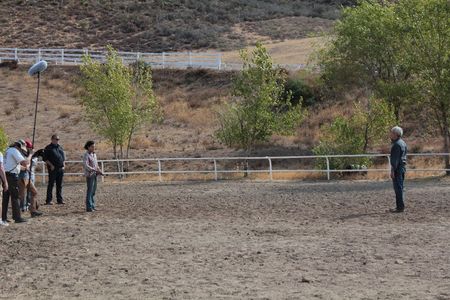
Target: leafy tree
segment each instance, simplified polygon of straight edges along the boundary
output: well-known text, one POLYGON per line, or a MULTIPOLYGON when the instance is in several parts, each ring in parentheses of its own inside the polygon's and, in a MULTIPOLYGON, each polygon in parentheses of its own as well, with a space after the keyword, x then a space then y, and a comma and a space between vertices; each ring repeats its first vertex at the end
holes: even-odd
POLYGON ((413 92, 411 81, 410 61, 406 57, 401 27, 401 22, 396 14, 396 4, 385 1, 361 1, 358 6, 343 9, 342 19, 337 22, 328 47, 319 55, 320 63, 326 82, 338 88, 359 87, 367 88, 377 96, 387 99, 393 106, 397 120, 399 122, 402 104, 413 92))
MULTIPOLYGON (((356 105, 355 112, 351 117, 345 117, 339 116, 329 125, 325 125, 321 130, 322 135, 319 143, 312 151, 317 155, 343 155, 366 154, 369 147, 373 147, 384 141, 390 128, 395 124, 395 117, 389 103, 385 101, 372 98, 364 108, 362 105, 356 105)), ((369 166, 370 162, 370 158, 333 158, 329 160, 331 169, 342 169, 351 164, 356 164, 369 166)), ((318 161, 319 168, 327 168, 323 161, 318 161)))
POLYGON ((243 61, 243 69, 233 82, 233 92, 234 102, 226 106, 224 110, 218 114, 220 127, 216 134, 220 141, 229 146, 234 146, 248 151, 252 150, 257 143, 267 141, 269 137, 276 133, 286 135, 291 134, 296 126, 301 122, 303 115, 301 104, 294 106, 290 103, 291 93, 285 94, 284 86, 286 81, 286 74, 280 69, 274 67, 271 58, 264 47, 259 42, 251 55, 246 51, 241 51, 241 57, 243 61))
POLYGON ((153 88, 152 71, 150 67, 143 62, 139 61, 133 65, 131 69, 132 80, 131 87, 132 91, 131 106, 131 116, 129 121, 129 125, 126 156, 128 159, 131 140, 133 136, 142 126, 151 122, 160 121, 162 118, 162 112, 160 107, 153 92, 153 88))
POLYGON ((0 129, 0 152, 4 153, 4 152, 8 145, 8 137, 5 132, 3 128, 1 126, 0 129))
POLYGON ((85 116, 95 131, 110 141, 113 147, 114 158, 124 158, 124 147, 127 147, 127 156, 132 136, 142 125, 153 120, 158 112, 158 106, 152 91, 151 70, 141 64, 137 64, 133 69, 125 66, 115 50, 109 46, 105 64, 94 60, 89 56, 85 56, 81 67, 82 77, 81 83, 85 90, 82 102, 85 109, 85 116))
MULTIPOLYGON (((450 33, 450 1, 446 0, 404 0, 398 6, 397 11, 398 17, 402 19, 402 34, 407 42, 403 43, 407 54, 407 59, 412 63, 412 71, 415 76, 418 95, 421 99, 421 103, 427 108, 431 108, 434 113, 434 119, 440 130, 443 140, 443 149, 445 153, 450 153, 450 33)), ((446 169, 450 168, 450 161, 448 155, 445 158, 446 169)))

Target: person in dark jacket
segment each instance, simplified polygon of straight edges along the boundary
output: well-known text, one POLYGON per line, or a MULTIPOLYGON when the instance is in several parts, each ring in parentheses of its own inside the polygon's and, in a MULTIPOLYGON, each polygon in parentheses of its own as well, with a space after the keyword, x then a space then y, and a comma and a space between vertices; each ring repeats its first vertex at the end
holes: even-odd
POLYGON ((45 148, 44 155, 44 160, 47 166, 49 174, 49 178, 47 190, 46 205, 52 205, 52 198, 53 188, 56 181, 56 198, 58 204, 65 204, 63 200, 62 193, 62 188, 63 180, 65 165, 65 154, 63 148, 59 144, 59 136, 55 134, 51 138, 51 143, 45 148))
POLYGON ((393 181, 393 184, 396 197, 396 208, 390 211, 395 213, 399 213, 403 212, 405 208, 404 199, 404 182, 406 170, 407 151, 407 147, 406 143, 402 140, 403 132, 402 128, 396 126, 391 129, 390 136, 392 142, 390 158, 391 168, 391 177, 393 181))

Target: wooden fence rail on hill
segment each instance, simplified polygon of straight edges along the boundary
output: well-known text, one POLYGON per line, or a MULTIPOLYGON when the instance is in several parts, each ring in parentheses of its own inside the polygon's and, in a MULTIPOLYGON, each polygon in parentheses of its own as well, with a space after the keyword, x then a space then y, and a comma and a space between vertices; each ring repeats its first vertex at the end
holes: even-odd
MULTIPOLYGON (((163 68, 182 69, 191 68, 212 69, 221 70, 222 66, 222 58, 221 53, 191 52, 171 52, 155 53, 129 52, 119 51, 118 54, 122 59, 124 63, 129 64, 138 61, 142 61, 148 64, 153 68, 163 68)), ((84 55, 90 55, 95 60, 102 62, 106 61, 106 51, 93 51, 86 49, 32 49, 10 48, 0 48, 0 62, 15 60, 20 64, 29 63, 34 63, 41 60, 46 60, 49 64, 66 65, 80 65, 84 55)))
MULTIPOLYGON (((159 53, 129 52, 119 51, 118 54, 122 59, 124 63, 129 64, 138 61, 142 61, 148 64, 153 68, 186 69, 190 68, 203 69, 228 70, 242 70, 242 63, 228 62, 224 62, 222 58, 222 53, 218 52, 165 52, 159 53)), ((82 59, 84 55, 89 55, 96 61, 104 62, 106 58, 106 51, 100 51, 84 49, 32 49, 10 48, 0 48, 0 63, 3 61, 16 61, 20 64, 32 64, 41 60, 46 60, 49 64, 64 65, 78 65, 82 64, 82 59)), ((303 69, 307 66, 303 64, 279 64, 278 66, 293 71, 303 69)))

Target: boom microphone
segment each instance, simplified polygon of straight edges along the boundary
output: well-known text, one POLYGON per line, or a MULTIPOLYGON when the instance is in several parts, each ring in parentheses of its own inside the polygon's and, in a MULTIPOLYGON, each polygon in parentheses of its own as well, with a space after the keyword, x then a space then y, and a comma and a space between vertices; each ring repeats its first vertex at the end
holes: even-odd
POLYGON ((47 62, 45 60, 41 60, 35 64, 29 69, 28 74, 31 76, 35 75, 35 74, 43 72, 47 67, 47 62))

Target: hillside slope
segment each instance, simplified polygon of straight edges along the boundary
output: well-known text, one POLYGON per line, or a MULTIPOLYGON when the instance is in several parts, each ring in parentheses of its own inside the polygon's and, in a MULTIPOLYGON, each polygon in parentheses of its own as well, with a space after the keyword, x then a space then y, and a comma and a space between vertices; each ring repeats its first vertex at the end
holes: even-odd
POLYGON ((208 0, 138 0, 112 1, 90 0, 50 0, 46 1, 28 0, 2 0, 0 7, 0 47, 30 47, 103 48, 108 44, 123 50, 150 51, 170 51, 211 48, 225 50, 240 48, 250 42, 254 42, 255 37, 273 39, 300 38, 312 33, 325 30, 331 26, 332 22, 339 14, 339 7, 355 2, 348 0, 276 0, 272 1, 250 0, 232 0, 228 1, 208 0))

